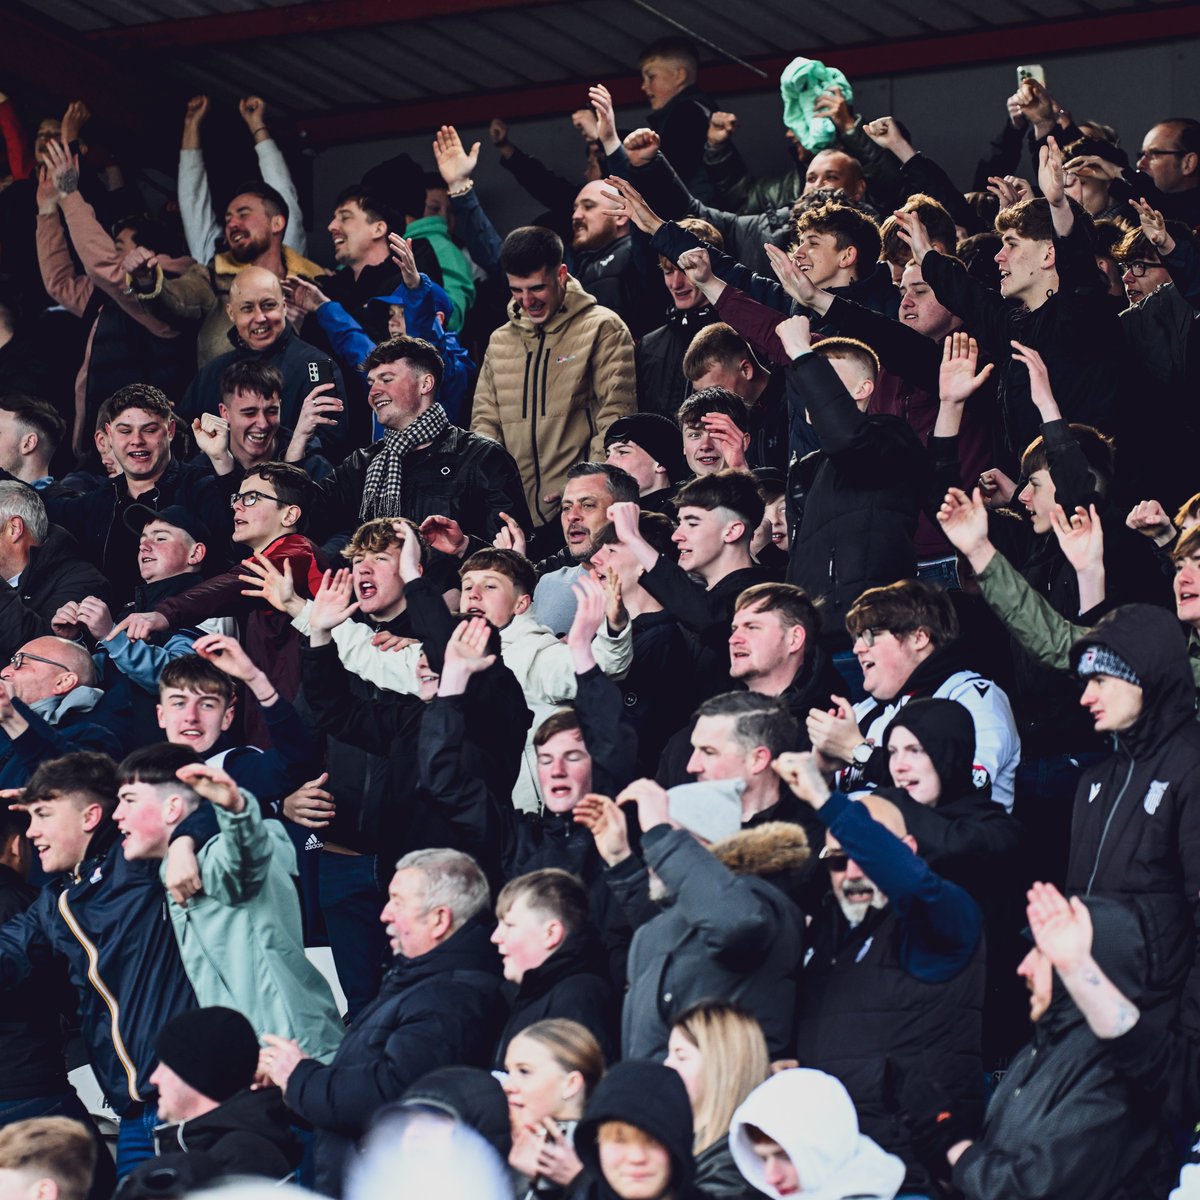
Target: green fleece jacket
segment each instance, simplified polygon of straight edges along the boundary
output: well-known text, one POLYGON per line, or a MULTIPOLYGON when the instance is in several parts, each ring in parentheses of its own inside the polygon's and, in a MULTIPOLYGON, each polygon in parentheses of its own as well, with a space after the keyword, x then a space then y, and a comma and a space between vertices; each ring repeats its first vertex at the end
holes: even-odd
MULTIPOLYGON (((1069 653, 1071 646, 1089 632, 1089 627, 1075 624, 1057 612, 1045 597, 1032 588, 1022 574, 998 551, 987 566, 977 577, 985 601, 1010 632, 1036 660, 1049 667, 1070 672, 1069 653)), ((1191 627, 1188 633, 1188 655, 1196 686, 1200 691, 1200 632, 1191 627)))
MULTIPOLYGON (((203 890, 183 907, 171 900, 169 910, 181 957, 200 1006, 226 1006, 244 1013, 259 1035, 272 1033, 296 1040, 309 1056, 328 1063, 345 1033, 327 981, 305 955, 298 896, 293 877, 297 874, 296 851, 279 821, 264 821, 258 802, 246 792, 243 811, 235 814, 213 806, 221 831, 201 848, 198 857, 203 890)), ((161 871, 165 883, 166 860, 161 871)))
POLYGON ((443 287, 454 303, 454 312, 446 316, 445 326, 454 332, 460 331, 467 312, 473 304, 475 296, 475 285, 469 262, 459 248, 450 238, 446 218, 438 216, 428 216, 409 222, 404 232, 407 238, 424 238, 428 240, 437 258, 443 274, 443 287))

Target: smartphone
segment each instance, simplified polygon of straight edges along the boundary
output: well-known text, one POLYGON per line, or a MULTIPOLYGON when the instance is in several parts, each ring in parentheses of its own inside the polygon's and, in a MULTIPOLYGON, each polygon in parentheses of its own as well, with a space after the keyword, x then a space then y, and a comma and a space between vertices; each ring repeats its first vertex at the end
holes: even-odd
POLYGON ((1035 64, 1017 66, 1018 90, 1027 79, 1031 79, 1038 83, 1044 89, 1046 85, 1045 72, 1043 66, 1035 64))
POLYGON ((211 435, 229 431, 229 423, 225 420, 209 412, 203 412, 200 419, 202 429, 207 433, 211 435))
POLYGON ((311 385, 315 386, 323 384, 334 384, 332 360, 326 359, 311 361, 307 364, 308 378, 311 385))

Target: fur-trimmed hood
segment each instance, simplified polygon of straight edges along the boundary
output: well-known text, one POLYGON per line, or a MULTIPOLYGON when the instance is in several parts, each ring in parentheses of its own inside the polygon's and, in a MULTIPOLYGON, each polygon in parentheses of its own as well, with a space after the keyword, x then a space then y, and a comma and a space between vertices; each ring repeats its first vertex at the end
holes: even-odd
POLYGON ((812 852, 806 833, 801 826, 786 821, 774 821, 744 830, 711 845, 711 851, 725 867, 735 874, 767 877, 801 869, 811 858, 812 852))

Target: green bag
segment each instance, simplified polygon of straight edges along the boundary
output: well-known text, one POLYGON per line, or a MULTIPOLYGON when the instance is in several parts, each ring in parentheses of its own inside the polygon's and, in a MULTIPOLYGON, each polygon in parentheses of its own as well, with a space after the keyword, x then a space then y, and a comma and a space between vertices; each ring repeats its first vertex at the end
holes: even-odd
POLYGON ((817 60, 797 56, 785 69, 780 78, 780 87, 784 110, 784 123, 795 135, 802 145, 814 152, 834 146, 836 142, 836 129, 828 118, 816 118, 812 114, 817 98, 836 84, 840 87, 848 103, 853 103, 853 91, 845 75, 837 68, 829 67, 817 60))

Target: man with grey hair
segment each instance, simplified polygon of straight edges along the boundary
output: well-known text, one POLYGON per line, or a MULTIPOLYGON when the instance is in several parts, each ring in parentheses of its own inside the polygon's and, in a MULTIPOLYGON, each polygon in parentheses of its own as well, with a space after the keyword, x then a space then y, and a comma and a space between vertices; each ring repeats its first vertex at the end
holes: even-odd
POLYGON ((96 684, 95 665, 85 647, 59 637, 42 636, 23 643, 0 673, 0 788, 23 787, 39 764, 46 760, 82 750, 96 751, 120 758, 120 746, 116 736, 93 718, 93 711, 104 694, 96 684))
POLYGON ((0 662, 7 661, 26 640, 52 632, 51 619, 61 606, 90 594, 108 595, 108 582, 100 571, 81 557, 77 543, 67 531, 50 524, 42 501, 37 492, 23 482, 3 479, 0 483, 0 662))
POLYGON ((500 961, 489 941, 489 890, 483 871, 469 855, 451 849, 423 849, 406 854, 397 864, 380 920, 385 923, 395 960, 383 979, 378 997, 361 1012, 327 1067, 306 1056, 295 1043, 269 1034, 259 1067, 283 1090, 287 1107, 317 1128, 315 1159, 317 1191, 339 1196, 348 1153, 382 1106, 399 1099, 410 1084, 437 1067, 460 1064, 488 1066, 503 1016, 500 961))

